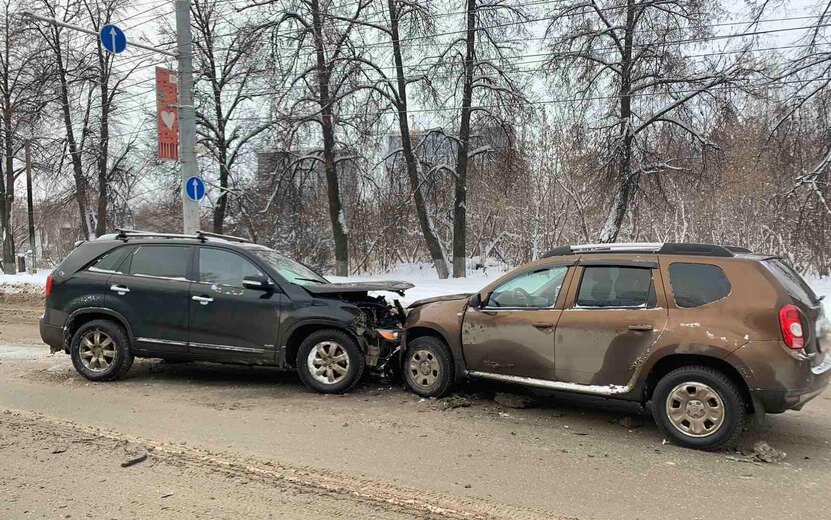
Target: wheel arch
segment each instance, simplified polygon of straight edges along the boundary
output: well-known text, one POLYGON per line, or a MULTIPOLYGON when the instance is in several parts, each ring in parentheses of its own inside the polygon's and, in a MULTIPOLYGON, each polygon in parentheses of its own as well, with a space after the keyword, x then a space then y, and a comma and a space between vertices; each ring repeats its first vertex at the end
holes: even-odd
POLYGON ((454 382, 458 383, 464 380, 467 370, 463 355, 461 351, 461 346, 456 342, 451 341, 446 331, 440 327, 422 322, 416 326, 408 327, 405 333, 401 353, 400 361, 403 367, 404 356, 409 342, 420 337, 429 336, 437 338, 443 341, 449 348, 455 368, 454 373, 454 382))
POLYGON ((704 354, 694 354, 674 353, 663 357, 655 362, 644 381, 643 388, 643 402, 649 401, 659 380, 670 372, 678 368, 689 366, 703 366, 718 370, 736 384, 749 411, 754 412, 753 402, 748 384, 738 368, 724 359, 704 354))
POLYGON ((72 337, 79 328, 85 324, 93 320, 102 319, 116 322, 124 328, 126 332, 131 346, 134 342, 134 337, 132 329, 124 316, 117 312, 107 308, 85 308, 74 311, 67 319, 64 328, 64 350, 68 351, 72 337))

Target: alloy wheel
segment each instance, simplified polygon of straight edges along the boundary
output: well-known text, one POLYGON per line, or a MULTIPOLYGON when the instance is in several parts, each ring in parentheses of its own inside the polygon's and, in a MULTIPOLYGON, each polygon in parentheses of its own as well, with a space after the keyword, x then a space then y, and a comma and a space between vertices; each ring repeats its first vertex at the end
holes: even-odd
POLYGON ((79 357, 84 367, 95 372, 101 372, 109 368, 115 359, 116 355, 115 343, 111 337, 106 333, 100 330, 91 330, 85 334, 81 340, 79 350, 79 357))
POLYGON ((322 341, 314 346, 309 353, 307 360, 307 364, 310 374, 318 381, 324 384, 331 385, 341 382, 349 374, 350 363, 348 354, 342 345, 333 341, 322 341))

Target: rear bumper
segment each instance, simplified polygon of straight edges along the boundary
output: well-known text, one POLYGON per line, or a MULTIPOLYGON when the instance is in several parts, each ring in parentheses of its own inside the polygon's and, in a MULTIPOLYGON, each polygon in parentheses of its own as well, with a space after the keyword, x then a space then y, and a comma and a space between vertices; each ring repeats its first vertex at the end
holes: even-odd
POLYGON ((825 391, 831 382, 831 353, 819 353, 822 359, 795 356, 777 341, 752 342, 738 349, 726 359, 739 370, 745 380, 753 400, 754 408, 762 407, 765 413, 781 413, 788 410, 799 410, 808 402, 825 391))
POLYGON ((39 323, 40 336, 43 342, 50 346, 53 353, 65 349, 64 344, 64 333, 63 328, 47 324, 44 318, 40 318, 39 323))

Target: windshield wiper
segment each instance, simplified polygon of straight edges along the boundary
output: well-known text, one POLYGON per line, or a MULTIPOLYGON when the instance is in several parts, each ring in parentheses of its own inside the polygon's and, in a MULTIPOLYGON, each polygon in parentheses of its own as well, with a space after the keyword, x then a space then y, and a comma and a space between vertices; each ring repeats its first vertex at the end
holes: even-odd
POLYGON ((300 281, 307 281, 314 282, 320 284, 326 284, 329 282, 323 280, 307 278, 299 277, 298 277, 294 279, 300 281))

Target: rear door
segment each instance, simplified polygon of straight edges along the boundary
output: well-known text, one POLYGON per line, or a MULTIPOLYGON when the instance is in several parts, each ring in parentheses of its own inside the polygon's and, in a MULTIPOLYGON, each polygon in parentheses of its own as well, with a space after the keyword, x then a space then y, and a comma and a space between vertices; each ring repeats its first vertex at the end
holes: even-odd
POLYGON ((283 296, 278 287, 268 291, 243 288, 243 279, 247 276, 268 276, 248 258, 236 252, 218 247, 203 246, 198 248, 197 267, 198 279, 191 285, 189 306, 190 320, 190 351, 202 357, 228 358, 252 361, 273 361, 279 329, 280 308, 283 296))
POLYGON ((636 369, 638 359, 655 343, 665 327, 668 317, 657 261, 641 261, 587 260, 580 263, 555 334, 555 360, 557 380, 588 385, 628 385, 636 369))
POLYGON ((465 362, 470 370, 478 372, 519 376, 550 380, 555 380, 554 351, 554 331, 562 310, 562 304, 558 305, 559 298, 569 267, 564 265, 536 266, 508 279, 492 290, 482 308, 467 307, 462 328, 465 362))
POLYGON ((191 283, 189 279, 193 248, 188 245, 143 244, 138 246, 119 268, 120 272, 112 274, 107 282, 106 299, 107 306, 125 316, 132 328, 138 350, 162 353, 183 354, 187 353, 189 292, 191 283))

